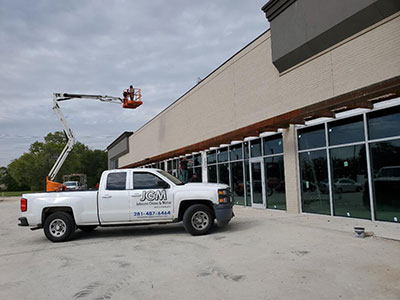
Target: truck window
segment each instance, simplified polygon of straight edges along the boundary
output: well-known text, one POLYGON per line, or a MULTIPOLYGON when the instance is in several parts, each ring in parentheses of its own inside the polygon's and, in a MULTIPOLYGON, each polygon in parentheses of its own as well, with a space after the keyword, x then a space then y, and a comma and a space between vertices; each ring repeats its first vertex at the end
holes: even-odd
POLYGON ((126 172, 118 172, 116 173, 109 173, 107 177, 107 184, 106 189, 109 190, 125 190, 126 188, 126 172))
POLYGON ((136 189, 152 189, 169 188, 169 187, 168 183, 167 183, 152 173, 139 172, 133 174, 133 188, 136 189))

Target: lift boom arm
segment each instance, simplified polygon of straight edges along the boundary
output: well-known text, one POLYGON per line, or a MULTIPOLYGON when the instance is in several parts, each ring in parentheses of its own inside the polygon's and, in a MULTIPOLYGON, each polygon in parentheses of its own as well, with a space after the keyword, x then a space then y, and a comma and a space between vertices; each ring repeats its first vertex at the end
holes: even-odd
POLYGON ((48 175, 48 180, 53 181, 58 173, 61 167, 72 150, 76 142, 75 138, 71 129, 68 124, 64 115, 62 112, 58 102, 63 101, 74 99, 83 99, 98 100, 104 102, 114 103, 119 104, 124 104, 124 100, 122 98, 109 96, 95 95, 74 94, 62 93, 53 93, 53 109, 61 123, 68 140, 66 145, 55 163, 50 171, 48 175))

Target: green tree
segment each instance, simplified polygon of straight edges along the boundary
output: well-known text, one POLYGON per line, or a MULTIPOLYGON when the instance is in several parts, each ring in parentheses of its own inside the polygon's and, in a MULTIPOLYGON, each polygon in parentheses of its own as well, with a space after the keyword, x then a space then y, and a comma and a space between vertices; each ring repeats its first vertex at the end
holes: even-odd
MULTIPOLYGON (((48 133, 44 138, 44 142, 37 141, 30 145, 29 152, 24 154, 20 157, 9 164, 7 171, 18 186, 29 186, 31 190, 45 190, 45 178, 62 151, 66 144, 66 138, 62 132, 48 133)), ((105 151, 97 150, 91 150, 84 144, 77 142, 70 154, 61 168, 55 180, 62 183, 62 176, 67 174, 76 173, 83 173, 87 174, 88 182, 88 187, 94 187, 99 179, 99 174, 107 168, 107 155, 105 151)))
POLYGON ((5 167, 0 167, 0 185, 5 185, 5 186, 8 191, 16 191, 29 190, 29 186, 25 185, 19 185, 9 173, 7 168, 5 167))

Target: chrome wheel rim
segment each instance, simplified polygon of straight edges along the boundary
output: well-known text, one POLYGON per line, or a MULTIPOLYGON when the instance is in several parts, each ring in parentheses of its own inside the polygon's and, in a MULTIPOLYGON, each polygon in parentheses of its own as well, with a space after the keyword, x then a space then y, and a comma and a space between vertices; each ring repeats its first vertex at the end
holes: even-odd
POLYGON ((63 220, 59 219, 55 219, 50 223, 49 228, 50 234, 54 237, 60 237, 65 234, 66 230, 67 227, 65 222, 63 220))
POLYGON ((197 230, 202 230, 206 228, 210 222, 209 217, 206 213, 202 211, 197 211, 199 212, 194 213, 191 219, 191 223, 193 227, 197 230))

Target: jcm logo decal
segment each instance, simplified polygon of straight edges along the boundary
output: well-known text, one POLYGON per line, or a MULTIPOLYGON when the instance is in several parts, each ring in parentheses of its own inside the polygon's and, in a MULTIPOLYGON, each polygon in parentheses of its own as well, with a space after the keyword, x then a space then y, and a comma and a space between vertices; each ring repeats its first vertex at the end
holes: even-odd
POLYGON ((140 200, 141 202, 146 201, 160 201, 167 200, 167 194, 165 190, 150 190, 148 191, 144 191, 142 192, 142 196, 140 200))

